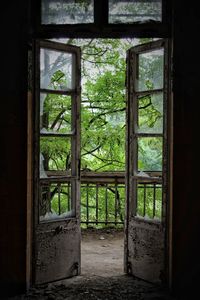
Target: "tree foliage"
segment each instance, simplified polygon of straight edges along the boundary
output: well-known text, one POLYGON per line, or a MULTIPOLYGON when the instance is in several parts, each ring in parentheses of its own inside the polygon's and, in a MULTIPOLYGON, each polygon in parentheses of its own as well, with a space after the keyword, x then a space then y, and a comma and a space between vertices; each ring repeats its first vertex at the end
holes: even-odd
MULTIPOLYGON (((125 171, 125 122, 126 100, 125 82, 126 72, 126 51, 135 44, 135 40, 127 39, 87 39, 83 40, 75 39, 69 39, 66 43, 80 46, 82 50, 82 89, 81 112, 81 169, 95 171, 125 171)), ((72 108, 71 99, 69 96, 51 94, 41 96, 41 132, 53 132, 66 133, 71 131, 71 112, 72 108)), ((71 147, 70 138, 49 138, 45 137, 40 139, 40 150, 44 159, 44 166, 45 170, 70 170, 71 166, 71 147)), ((138 124, 139 130, 151 133, 162 133, 163 111, 162 94, 147 94, 139 98, 139 115, 138 124)), ((162 169, 162 138, 149 137, 139 138, 138 145, 138 166, 140 170, 158 171, 162 169)), ((139 90, 145 90, 162 87, 162 80, 163 56, 155 53, 151 56, 141 56, 139 67, 139 90)), ((66 82, 64 71, 56 67, 52 73, 49 84, 56 89, 66 82)), ((103 198, 103 188, 99 199, 103 198)), ((109 198, 113 195, 112 191, 109 191, 109 198)), ((152 200, 149 200, 149 206, 152 207, 152 200)), ((147 198, 151 199, 152 196, 150 192, 147 198)), ((62 65, 62 56, 59 61, 62 65)), ((114 205, 111 200, 109 205, 114 205)), ((150 40, 142 40, 142 42, 146 42, 150 40)), ((86 191, 83 191, 83 199, 86 191)), ((157 197, 161 200, 161 194, 157 197)), ((103 204, 100 203, 99 210, 103 204)), ((138 39, 136 43, 141 43, 138 39)), ((91 189, 90 194, 94 194, 91 189)), ((95 208, 93 213, 95 218, 95 208)))

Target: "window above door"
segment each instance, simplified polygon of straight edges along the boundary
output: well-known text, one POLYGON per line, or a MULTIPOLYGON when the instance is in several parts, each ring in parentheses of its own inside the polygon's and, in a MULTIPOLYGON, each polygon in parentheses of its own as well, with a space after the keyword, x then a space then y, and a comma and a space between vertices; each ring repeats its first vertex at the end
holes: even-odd
POLYGON ((66 36, 66 34, 69 36, 90 37, 109 37, 110 35, 118 37, 126 36, 141 36, 145 37, 154 36, 164 37, 169 36, 170 30, 170 20, 169 1, 165 0, 81 0, 39 0, 37 1, 33 1, 33 9, 36 13, 32 15, 37 16, 37 20, 33 20, 37 36, 47 37, 66 36))
MULTIPOLYGON (((131 24, 139 22, 151 22, 153 21, 158 22, 162 22, 162 0, 109 0, 107 1, 98 1, 103 9, 103 6, 107 7, 106 12, 107 18, 109 24, 115 24, 120 23, 131 24)), ((52 24, 56 25, 61 24, 80 24, 95 23, 96 19, 94 13, 94 7, 98 4, 93 0, 41 0, 41 24, 52 24)))

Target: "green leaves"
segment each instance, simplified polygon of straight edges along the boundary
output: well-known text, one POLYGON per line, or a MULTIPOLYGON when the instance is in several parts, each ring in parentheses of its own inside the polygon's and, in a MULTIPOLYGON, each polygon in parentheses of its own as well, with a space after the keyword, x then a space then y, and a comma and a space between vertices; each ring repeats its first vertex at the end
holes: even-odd
POLYGON ((83 61, 83 72, 87 80, 83 83, 82 102, 82 169, 88 168, 95 171, 104 171, 125 170, 125 55, 124 44, 119 40, 114 40, 106 39, 104 40, 96 40, 91 42, 88 48, 84 48, 83 61))

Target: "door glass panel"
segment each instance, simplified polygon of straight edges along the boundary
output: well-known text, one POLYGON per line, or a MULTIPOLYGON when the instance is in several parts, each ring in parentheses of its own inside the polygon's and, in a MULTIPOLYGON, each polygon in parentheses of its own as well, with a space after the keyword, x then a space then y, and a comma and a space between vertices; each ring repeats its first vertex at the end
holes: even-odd
POLYGON ((159 50, 154 50, 150 52, 139 54, 138 65, 139 63, 139 70, 138 87, 138 91, 152 90, 157 89, 162 89, 163 87, 163 79, 164 71, 163 73, 164 61, 164 50, 162 49, 157 49, 159 50))
POLYGON ((138 169, 141 171, 161 171, 162 169, 162 153, 163 149, 162 144, 162 138, 160 137, 139 137, 138 140, 138 169))
POLYGON ((40 213, 40 221, 57 220, 55 219, 70 217, 74 216, 75 210, 74 212, 71 194, 71 184, 70 182, 60 183, 41 182, 40 187, 40 205, 39 209, 40 213))
POLYGON ((93 23, 94 21, 94 1, 92 0, 42 0, 42 14, 41 12, 42 20, 42 24, 64 24, 93 23))
POLYGON ((61 137, 40 137, 40 178, 47 178, 48 176, 69 175, 71 174, 71 138, 61 137), (65 171, 65 173, 57 173, 57 171, 65 171))
POLYGON ((148 219, 161 219, 162 203, 162 185, 159 183, 144 183, 140 182, 142 183, 137 183, 137 210, 136 212, 137 216, 142 217, 148 219))
POLYGON ((71 131, 72 130, 71 125, 71 115, 72 111, 71 102, 71 97, 69 96, 53 94, 47 94, 41 93, 40 96, 40 115, 41 113, 40 122, 40 133, 67 133, 71 131))
POLYGON ((66 91, 70 90, 74 88, 73 64, 74 56, 72 53, 67 53, 59 51, 51 50, 42 48, 40 51, 40 88, 43 89, 49 89, 53 90, 66 91))
POLYGON ((162 19, 162 0, 109 0, 109 23, 131 23, 140 22, 157 21, 161 21, 162 19))
POLYGON ((159 94, 148 94, 144 96, 139 97, 138 100, 138 132, 141 133, 163 133, 163 94, 161 93, 159 94))

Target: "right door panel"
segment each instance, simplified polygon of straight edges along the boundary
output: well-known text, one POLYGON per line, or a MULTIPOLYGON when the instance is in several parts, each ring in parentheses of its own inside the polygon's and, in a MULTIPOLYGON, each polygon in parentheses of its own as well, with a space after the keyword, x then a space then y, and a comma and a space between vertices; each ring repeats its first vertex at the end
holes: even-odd
POLYGON ((169 100, 169 86, 168 81, 169 60, 168 41, 164 40, 157 40, 157 41, 144 44, 131 48, 127 54, 127 142, 126 149, 127 153, 126 172, 126 220, 125 229, 126 233, 125 244, 125 271, 139 278, 153 282, 160 282, 165 280, 167 274, 166 219, 167 198, 168 148, 167 119, 169 100))

